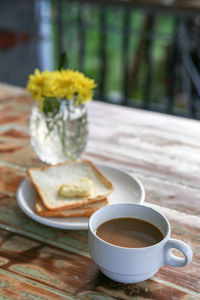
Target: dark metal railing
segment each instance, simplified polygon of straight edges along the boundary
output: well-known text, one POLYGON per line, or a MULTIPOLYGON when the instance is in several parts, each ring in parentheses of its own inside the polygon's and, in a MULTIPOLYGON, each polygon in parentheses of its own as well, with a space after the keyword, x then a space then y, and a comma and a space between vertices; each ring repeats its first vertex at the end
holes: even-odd
MULTIPOLYGON (((191 16, 192 10, 189 14, 185 14, 186 10, 178 12, 177 7, 174 13, 172 8, 170 12, 172 30, 170 33, 160 32, 158 27, 157 18, 165 15, 160 6, 158 10, 153 11, 153 6, 146 11, 144 6, 139 12, 143 15, 143 22, 141 22, 140 28, 133 28, 131 23, 136 13, 138 13, 138 7, 135 8, 134 1, 128 1, 129 6, 124 5, 124 3, 119 1, 113 1, 118 3, 95 1, 77 1, 63 0, 59 5, 65 5, 70 10, 73 6, 77 8, 77 13, 69 17, 69 21, 63 20, 63 27, 67 26, 70 27, 77 26, 77 41, 78 45, 77 52, 77 63, 73 66, 87 74, 88 69, 87 67, 88 55, 87 50, 89 37, 91 29, 96 30, 98 37, 97 41, 98 49, 96 56, 98 63, 95 76, 98 86, 95 97, 100 100, 107 101, 124 105, 140 107, 146 109, 160 111, 171 114, 183 115, 188 117, 199 118, 198 106, 195 99, 199 97, 197 93, 194 100, 192 90, 190 88, 191 94, 187 94, 189 105, 181 100, 177 100, 178 97, 185 97, 185 82, 182 78, 188 76, 189 81, 196 86, 199 81, 199 70, 194 73, 189 57, 189 51, 186 59, 186 52, 182 51, 184 40, 180 43, 181 29, 186 22, 191 16), (117 98, 110 95, 108 90, 111 68, 111 58, 108 52, 110 34, 118 35, 121 40, 117 64, 121 64, 122 67, 120 73, 121 78, 120 85, 116 87, 117 98), (162 70, 162 80, 157 79, 157 85, 162 87, 162 94, 155 94, 155 73, 158 72, 158 66, 155 66, 154 52, 155 50, 154 45, 157 40, 168 41, 169 46, 165 50, 165 62, 163 61, 161 66, 162 70), (120 12, 121 16, 120 23, 116 16, 116 22, 109 24, 110 8, 116 13, 120 12), (130 62, 130 43, 133 36, 137 38, 137 46, 130 62), (142 88, 140 85, 140 97, 134 96, 134 91, 138 90, 138 81, 142 80, 142 88), (90 17, 94 8, 97 12, 95 22, 90 17), (181 69, 185 67, 185 73, 183 77, 184 70, 181 69), (141 76, 141 70, 144 70, 141 76)), ((62 37, 63 41, 67 37, 63 35, 62 37)), ((56 19, 60 22, 60 17, 56 19)))
MULTIPOLYGON (((179 40, 181 60, 185 77, 184 81, 186 86, 186 90, 188 97, 188 115, 194 118, 199 118, 200 106, 200 52, 199 48, 200 42, 200 36, 195 34, 195 38, 197 38, 195 45, 190 45, 194 43, 192 43, 192 39, 190 39, 190 34, 194 33, 189 30, 186 26, 182 26, 181 31, 180 29, 181 34, 180 35, 179 40), (195 46, 196 46, 196 51, 194 51, 195 46)), ((200 29, 198 33, 200 35, 200 29)))
POLYGON ((123 29, 122 54, 122 63, 123 67, 122 76, 122 84, 123 96, 123 100, 122 102, 125 106, 127 103, 129 86, 129 69, 128 52, 130 41, 129 37, 130 35, 131 16, 131 14, 130 10, 126 9, 124 9, 123 24, 123 29))
POLYGON ((104 100, 106 97, 106 90, 107 72, 108 60, 106 51, 107 39, 107 28, 106 19, 107 21, 106 14, 106 10, 104 10, 104 7, 99 7, 99 27, 100 31, 99 48, 99 57, 101 57, 99 69, 100 78, 99 79, 99 94, 101 95, 101 99, 104 100))

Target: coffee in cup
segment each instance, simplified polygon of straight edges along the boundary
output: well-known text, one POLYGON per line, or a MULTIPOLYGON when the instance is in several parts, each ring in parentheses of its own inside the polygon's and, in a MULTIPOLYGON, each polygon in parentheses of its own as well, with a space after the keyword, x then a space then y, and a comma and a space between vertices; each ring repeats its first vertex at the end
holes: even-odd
POLYGON ((131 248, 140 248, 144 247, 151 246, 161 241, 164 237, 161 231, 157 227, 150 223, 140 219, 134 218, 118 218, 116 219, 112 219, 105 222, 98 227, 96 231, 96 235, 103 240, 109 243, 113 244, 117 246, 131 248))
POLYGON ((161 213, 156 210, 144 205, 126 203, 111 205, 101 208, 92 215, 89 221, 88 243, 90 255, 105 275, 114 280, 123 283, 134 283, 146 280, 156 274, 160 267, 167 265, 177 267, 182 267, 190 263, 192 256, 192 249, 182 241, 170 238, 171 229, 167 218, 161 213), (172 248, 177 249, 184 254, 184 258, 177 257, 171 251, 172 248))

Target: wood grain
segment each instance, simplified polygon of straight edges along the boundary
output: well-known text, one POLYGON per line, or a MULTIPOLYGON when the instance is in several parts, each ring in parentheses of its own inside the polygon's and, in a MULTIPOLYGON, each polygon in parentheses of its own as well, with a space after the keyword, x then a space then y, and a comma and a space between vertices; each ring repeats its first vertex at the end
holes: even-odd
POLYGON ((114 282, 103 275, 89 256, 87 242, 87 231, 58 230, 54 228, 47 227, 35 222, 24 215, 17 205, 15 194, 20 183, 25 178, 27 167, 42 166, 30 145, 29 137, 28 122, 33 100, 21 89, 0 85, 0 235, 0 295, 6 299, 180 299, 200 299, 200 185, 200 158, 199 154, 200 146, 200 122, 156 113, 116 106, 96 101, 88 104, 90 132, 87 148, 83 157, 91 160, 95 163, 101 163, 115 167, 138 177, 144 185, 146 192, 146 203, 164 213, 169 219, 172 229, 172 237, 183 240, 192 246, 194 254, 192 262, 188 267, 178 269, 165 266, 151 279, 139 284, 125 285, 114 282))
POLYGON ((160 270, 156 277, 139 284, 123 284, 117 283, 108 279, 100 272, 95 264, 91 259, 66 251, 52 247, 48 247, 44 243, 40 243, 14 234, 7 233, 3 230, 1 233, 2 238, 0 251, 1 263, 1 270, 10 273, 14 278, 19 276, 24 280, 33 280, 39 284, 44 284, 47 289, 54 288, 65 293, 81 296, 89 295, 93 290, 98 295, 104 294, 116 298, 128 299, 134 296, 155 299, 167 299, 167 297, 173 297, 173 299, 180 299, 180 297, 185 297, 185 299, 197 299, 197 294, 191 292, 190 298, 185 291, 175 288, 175 282, 170 286, 166 280, 158 281, 160 270))

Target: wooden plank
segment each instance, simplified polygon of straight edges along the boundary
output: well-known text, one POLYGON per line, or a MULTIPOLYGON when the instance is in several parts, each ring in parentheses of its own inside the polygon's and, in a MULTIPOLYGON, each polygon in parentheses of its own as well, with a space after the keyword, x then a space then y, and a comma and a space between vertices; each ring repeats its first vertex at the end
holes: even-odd
MULTIPOLYGON (((200 270, 200 253, 199 249, 200 241, 200 218, 197 216, 189 215, 184 213, 178 212, 176 210, 164 208, 164 207, 153 204, 147 204, 156 209, 157 209, 165 215, 168 219, 171 225, 171 237, 176 239, 180 239, 190 245, 193 251, 193 258, 191 264, 183 268, 175 268, 167 266, 162 267, 156 276, 162 279, 197 292, 200 292, 200 272, 197 270, 200 270)), ((178 252, 176 255, 180 255, 178 252)))
POLYGON ((147 204, 160 210, 168 217, 172 227, 172 237, 181 239, 190 244, 194 252, 194 256, 191 264, 184 268, 178 269, 165 266, 161 268, 154 278, 143 283, 134 285, 123 285, 115 283, 103 276, 89 256, 87 246, 87 231, 66 231, 44 226, 31 220, 22 213, 16 203, 15 193, 22 179, 26 176, 25 172, 27 167, 43 165, 36 156, 30 146, 28 131, 28 119, 32 103, 31 98, 25 95, 13 94, 1 96, 1 86, 0 89, 0 179, 0 208, 0 263, 1 267, 0 278, 3 273, 4 278, 0 283, 0 287, 4 292, 3 297, 10 297, 9 292, 16 293, 15 299, 20 299, 18 293, 22 287, 22 282, 27 284, 24 289, 23 297, 42 297, 42 293, 49 293, 49 300, 54 294, 65 297, 69 294, 77 295, 82 299, 109 299, 113 298, 128 299, 199 299, 200 283, 199 271, 200 267, 199 241, 200 233, 199 203, 200 197, 199 183, 200 179, 200 159, 199 155, 200 141, 196 137, 200 135, 200 129, 199 122, 145 111, 120 107, 103 103, 95 102, 89 104, 88 109, 90 125, 90 135, 87 150, 83 157, 99 162, 117 167, 137 176, 145 186, 147 204), (6 289, 5 284, 8 282, 12 284, 6 289), (38 289, 34 290, 35 285, 38 289))
MULTIPOLYGON (((200 141, 196 138, 200 133, 199 121, 190 120, 169 116, 163 114, 148 112, 140 110, 125 108, 98 102, 88 104, 88 108, 90 124, 90 131, 89 142, 86 151, 92 160, 96 158, 109 162, 119 163, 136 171, 154 175, 165 180, 172 181, 199 189, 200 171, 199 173, 200 161, 198 153, 200 146, 200 141), (105 115, 109 115, 109 119, 105 119, 105 115)), ((26 100, 25 108, 31 100, 27 97, 15 98, 17 105, 14 115, 6 115, 2 121, 4 125, 9 123, 15 119, 15 124, 18 123, 27 128, 27 117, 20 119, 23 114, 24 105, 19 105, 19 103, 23 104, 26 100)), ((6 158, 1 158, 9 162, 22 164, 22 160, 17 160, 17 154, 22 157, 26 150, 18 149, 14 158, 11 153, 6 153, 6 158)), ((37 164, 37 158, 31 161, 32 165, 37 164)), ((9 127, 8 132, 14 129, 9 127)), ((24 159, 24 164, 29 160, 24 159)), ((24 140, 24 146, 28 145, 24 140)), ((30 152, 29 147, 27 152, 30 152)))
POLYGON ((178 211, 187 213, 191 215, 195 215, 200 216, 200 193, 199 189, 198 189, 180 184, 178 184, 175 182, 164 180, 151 176, 147 176, 140 174, 129 172, 137 177, 143 183, 146 193, 146 197, 145 201, 159 205, 163 207, 170 208, 178 211))
POLYGON ((131 299, 135 299, 139 300, 146 299, 151 299, 166 300, 170 299, 177 300, 181 299, 188 300, 192 300, 199 299, 199 293, 192 293, 186 290, 181 290, 178 286, 178 289, 175 285, 170 286, 167 282, 158 282, 153 278, 141 283, 133 284, 122 284, 112 281, 107 278, 100 272, 94 280, 95 285, 93 288, 94 292, 92 294, 92 288, 88 291, 82 291, 77 295, 82 296, 91 297, 91 294, 94 298, 98 299, 97 297, 103 294, 112 297, 112 299, 120 299, 124 300, 131 299))
POLYGON ((3 178, 3 180, 0 180, 0 192, 6 193, 9 194, 15 194, 20 184, 25 177, 25 173, 23 171, 14 169, 6 166, 2 166, 0 163, 0 178, 3 178))
MULTIPOLYGON (((179 211, 187 212, 190 214, 200 215, 200 207, 199 203, 200 199, 200 193, 198 189, 173 182, 156 177, 145 174, 138 173, 138 169, 133 172, 131 168, 125 168, 122 166, 115 164, 111 164, 111 166, 119 168, 139 178, 143 184, 145 188, 146 192, 146 202, 152 202, 156 204, 161 204, 162 206, 169 207, 176 209, 179 211), (159 189, 157 188, 159 185, 159 189)), ((0 161, 0 176, 6 179, 0 183, 0 191, 6 193, 15 193, 22 179, 26 176, 25 171, 26 168, 20 169, 19 170, 18 166, 23 166, 23 161, 25 161, 24 166, 29 165, 30 167, 30 162, 29 157, 32 157, 31 161, 32 161, 34 166, 41 166, 44 164, 35 157, 34 160, 30 153, 24 150, 20 155, 19 151, 16 155, 18 159, 14 161, 15 166, 8 164, 8 167, 5 162, 0 161), (20 160, 20 164, 16 164, 19 162, 20 160)), ((100 160, 92 160, 96 163, 106 163, 100 160)), ((84 157, 91 160, 90 156, 85 155, 84 157)), ((16 157, 13 153, 12 157, 16 157)))
POLYGON ((14 234, 7 233, 3 230, 0 230, 1 236, 1 245, 0 249, 1 265, 1 269, 31 280, 36 282, 45 284, 45 285, 70 294, 77 294, 79 290, 83 289, 87 282, 92 281, 95 273, 96 275, 97 268, 94 262, 90 259, 70 252, 47 246, 43 243, 37 242, 28 238, 17 236, 14 234))
MULTIPOLYGON (((6 165, 6 163, 10 164, 14 166, 19 166, 23 168, 24 170, 29 167, 40 167, 44 165, 44 163, 43 163, 38 159, 36 154, 30 145, 26 146, 22 145, 16 146, 18 144, 13 139, 10 144, 6 144, 6 140, 4 137, 4 142, 5 143, 0 146, 0 164, 6 165)), ((0 140, 1 142, 1 138, 0 136, 0 140)))
POLYGON ((29 96, 25 95, 20 96, 11 97, 0 105, 0 162, 2 161, 18 165, 19 166, 23 166, 24 168, 32 166, 40 166, 44 164, 40 161, 37 157, 35 153, 30 144, 29 133, 29 117, 31 109, 33 102, 29 96))
POLYGON ((11 232, 17 233, 26 237, 29 237, 38 241, 46 243, 53 246, 79 254, 83 255, 87 257, 88 255, 87 235, 87 231, 81 231, 59 230, 59 231, 55 228, 48 227, 33 221, 24 214, 20 209, 17 204, 15 197, 12 196, 8 197, 8 196, 1 199, 0 202, 1 207, 0 212, 0 228, 3 228, 11 232))
POLYGON ((200 146, 200 141, 196 138, 200 133, 199 121, 185 119, 167 115, 139 110, 119 107, 109 104, 105 105, 96 102, 89 105, 90 134, 87 152, 93 159, 98 158, 107 162, 111 162, 118 163, 139 172, 144 172, 144 174, 152 174, 162 179, 194 187, 199 189, 200 171, 199 173, 200 163, 200 158, 198 154, 200 146), (109 118, 104 117, 109 114, 109 118))
POLYGON ((1 116, 0 121, 0 126, 7 124, 5 123, 20 125, 24 124, 24 125, 28 123, 29 119, 29 114, 31 109, 30 104, 31 103, 28 97, 24 95, 24 96, 17 97, 13 97, 6 100, 5 98, 5 102, 1 103, 0 108, 0 112, 1 116))
POLYGON ((6 84, 4 83, 0 83, 0 101, 3 100, 7 99, 11 97, 20 95, 24 95, 24 89, 16 86, 15 88, 13 85, 6 84))
POLYGON ((25 111, 29 111, 30 113, 31 107, 34 103, 34 101, 31 97, 31 96, 26 93, 24 89, 19 88, 20 91, 23 91, 19 93, 16 93, 16 90, 9 89, 5 97, 4 94, 4 90, 2 89, 1 82, 0 84, 0 109, 3 109, 2 112, 5 112, 8 114, 15 112, 17 113, 19 110, 24 112, 25 111), (10 110, 6 112, 6 111, 4 108, 4 107, 8 107, 11 109, 10 110))
MULTIPOLYGON (((198 299, 198 294, 189 289, 171 284, 165 280, 160 280, 156 277, 139 284, 120 284, 108 279, 100 272, 95 264, 91 259, 58 249, 46 246, 42 243, 36 242, 27 238, 9 234, 1 230, 1 234, 2 238, 0 251, 1 263, 1 269, 0 274, 9 275, 0 283, 10 289, 10 284, 14 285, 18 292, 21 291, 20 281, 29 283, 29 281, 37 287, 41 284, 44 289, 48 291, 51 289, 71 295, 77 295, 82 298, 93 296, 109 296, 115 299, 132 299, 132 297, 142 297, 136 299, 170 299, 166 297, 172 297, 172 299, 198 299)), ((31 288, 29 292, 33 293, 34 289, 31 288)))
MULTIPOLYGON (((87 244, 87 231, 70 231, 58 230, 53 228, 49 228, 32 221, 21 212, 12 198, 9 199, 1 200, 0 224, 8 230, 13 231, 23 235, 48 244, 53 245, 61 249, 67 250, 86 256, 88 255, 87 244)), ((186 287, 196 292, 200 290, 200 279, 198 271, 200 267, 199 240, 200 232, 200 222, 198 217, 188 215, 176 211, 151 204, 148 204, 157 208, 165 214, 169 219, 172 225, 172 237, 175 238, 181 239, 190 244, 194 252, 194 257, 192 263, 188 266, 177 271, 177 269, 164 266, 160 274, 160 271, 157 276, 168 281, 172 281, 178 285, 186 287)))
POLYGON ((57 300, 65 299, 72 300, 79 299, 78 297, 74 297, 61 291, 55 289, 23 277, 3 270, 2 268, 0 271, 0 299, 5 300, 13 300, 13 299, 17 300, 28 299, 48 300, 52 300, 59 299, 57 300))
MULTIPOLYGON (((131 166, 125 166, 121 163, 113 162, 112 160, 106 161, 101 159, 101 156, 97 156, 92 159, 94 163, 99 164, 105 164, 114 168, 116 168, 128 173, 133 176, 138 178, 144 186, 146 194, 145 201, 157 204, 167 208, 169 207, 178 211, 200 216, 200 193, 199 188, 196 188, 172 181, 166 180, 157 176, 146 174, 142 169, 141 171, 137 169, 133 170, 131 166)), ((86 154, 85 153, 84 158, 91 160, 91 156, 86 154)))

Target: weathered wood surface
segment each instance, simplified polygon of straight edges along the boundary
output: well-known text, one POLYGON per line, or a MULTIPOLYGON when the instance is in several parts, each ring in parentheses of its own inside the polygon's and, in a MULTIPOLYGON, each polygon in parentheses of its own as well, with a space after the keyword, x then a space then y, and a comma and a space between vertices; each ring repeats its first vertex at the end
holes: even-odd
POLYGON ((101 274, 94 262, 90 259, 87 248, 87 231, 58 230, 38 224, 23 214, 17 205, 15 194, 19 184, 26 175, 26 167, 42 165, 30 147, 28 131, 28 121, 32 100, 21 89, 0 85, 0 267, 0 299, 171 299, 200 299, 200 167, 200 122, 139 110, 120 107, 97 102, 90 103, 88 107, 90 126, 90 135, 85 157, 93 161, 115 166, 137 176, 143 182, 146 192, 146 200, 149 205, 162 211, 168 218, 172 226, 172 237, 182 239, 192 246, 194 253, 194 257, 190 266, 180 269, 163 266, 155 277, 140 284, 124 285, 111 281, 101 274))

